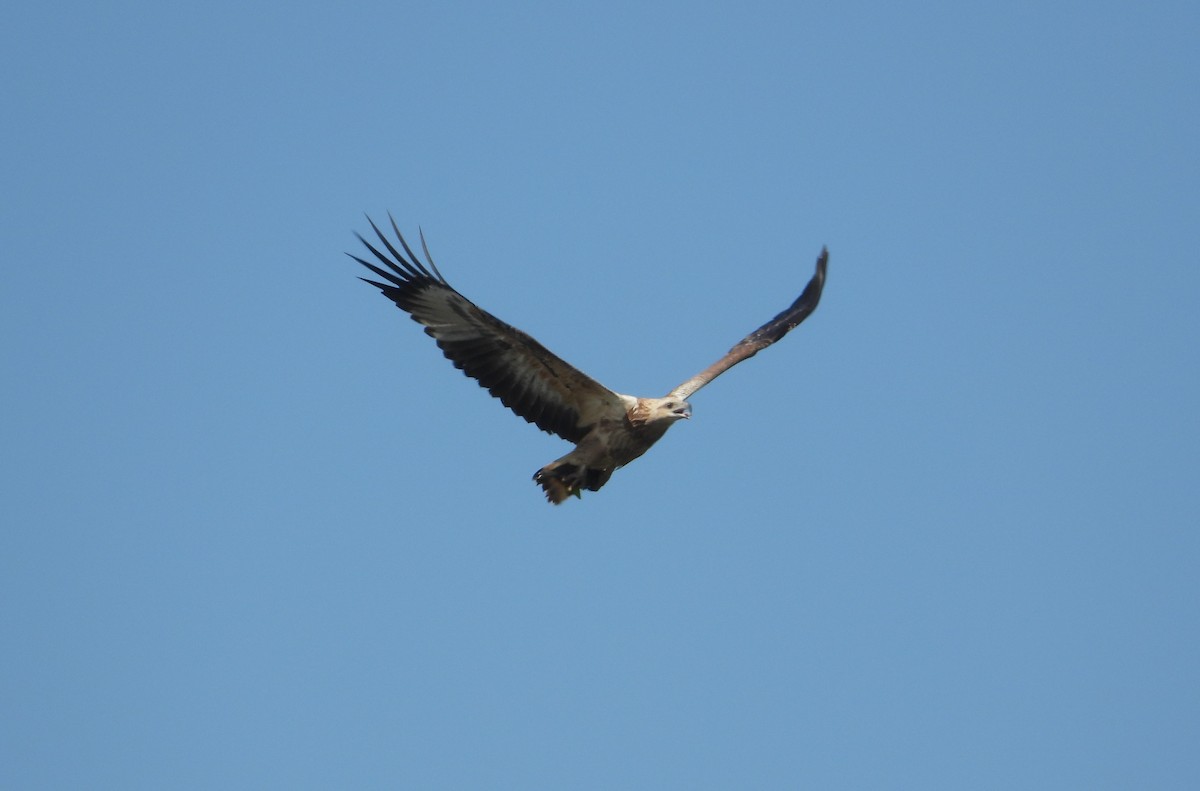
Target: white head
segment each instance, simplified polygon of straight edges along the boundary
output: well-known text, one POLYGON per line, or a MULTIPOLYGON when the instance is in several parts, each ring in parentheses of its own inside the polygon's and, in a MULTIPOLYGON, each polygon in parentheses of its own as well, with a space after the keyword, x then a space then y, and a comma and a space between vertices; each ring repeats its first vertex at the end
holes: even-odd
POLYGON ((691 415, 691 405, 686 401, 677 397, 668 396, 661 398, 649 398, 644 400, 649 408, 648 422, 652 423, 663 421, 670 423, 680 419, 688 419, 691 415))

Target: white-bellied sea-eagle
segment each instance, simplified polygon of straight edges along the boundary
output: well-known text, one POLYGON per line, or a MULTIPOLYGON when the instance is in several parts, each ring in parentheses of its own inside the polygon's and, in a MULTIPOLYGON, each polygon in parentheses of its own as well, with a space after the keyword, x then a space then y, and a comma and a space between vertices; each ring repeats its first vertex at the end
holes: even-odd
POLYGON ((384 251, 357 235, 381 266, 350 254, 382 280, 363 278, 423 326, 450 361, 523 419, 576 445, 571 452, 537 471, 533 476, 551 503, 559 504, 584 489, 597 491, 608 481, 614 471, 644 454, 677 421, 691 416, 688 397, 733 366, 774 343, 809 316, 819 303, 826 275, 828 252, 823 248, 817 260, 815 272, 800 296, 787 308, 731 348, 724 356, 662 397, 637 397, 613 392, 553 354, 532 337, 482 310, 450 286, 435 266, 422 233, 421 244, 428 266, 410 249, 393 219, 391 223, 400 250, 367 218, 384 251))

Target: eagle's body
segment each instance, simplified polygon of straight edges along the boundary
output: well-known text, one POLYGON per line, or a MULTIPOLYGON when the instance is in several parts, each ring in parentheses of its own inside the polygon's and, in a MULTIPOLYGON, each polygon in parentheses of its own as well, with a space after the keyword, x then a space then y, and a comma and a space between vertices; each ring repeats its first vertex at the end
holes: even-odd
POLYGON ((690 411, 686 402, 669 399, 638 398, 617 394, 626 408, 624 414, 599 420, 583 438, 572 452, 541 469, 534 476, 534 480, 544 487, 548 499, 556 504, 582 489, 599 490, 608 480, 616 469, 641 456, 662 437, 677 419, 689 417, 690 411))
POLYGON ((428 269, 409 247, 392 221, 402 254, 372 222, 373 230, 391 257, 359 237, 386 270, 356 256, 350 256, 386 281, 367 280, 426 329, 448 359, 524 419, 577 445, 570 453, 540 469, 534 476, 552 503, 559 504, 584 489, 599 491, 615 470, 644 454, 678 420, 690 417, 689 396, 729 368, 776 341, 806 318, 817 307, 823 287, 828 255, 823 249, 815 273, 802 294, 791 306, 733 347, 723 358, 661 398, 640 398, 613 392, 560 359, 527 334, 483 311, 452 288, 439 273, 421 238, 428 269))

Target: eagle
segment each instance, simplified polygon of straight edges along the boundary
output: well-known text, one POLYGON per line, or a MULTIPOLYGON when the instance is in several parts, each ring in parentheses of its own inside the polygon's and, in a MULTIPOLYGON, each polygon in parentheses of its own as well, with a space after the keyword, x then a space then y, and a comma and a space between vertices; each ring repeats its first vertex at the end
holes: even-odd
POLYGON ((391 226, 400 249, 367 217, 379 246, 355 233, 377 263, 346 253, 381 279, 361 277, 423 326, 453 365, 474 380, 516 414, 541 429, 575 444, 573 451, 539 469, 533 476, 550 503, 561 504, 572 496, 581 497, 582 490, 598 491, 607 483, 615 470, 644 455, 677 421, 691 417, 690 396, 730 368, 770 346, 807 318, 818 306, 826 276, 828 250, 823 248, 816 262, 815 272, 801 294, 791 305, 733 346, 724 356, 662 397, 638 397, 614 392, 560 358, 528 334, 504 322, 471 302, 449 284, 436 267, 421 231, 419 235, 426 264, 411 249, 390 214, 391 226))

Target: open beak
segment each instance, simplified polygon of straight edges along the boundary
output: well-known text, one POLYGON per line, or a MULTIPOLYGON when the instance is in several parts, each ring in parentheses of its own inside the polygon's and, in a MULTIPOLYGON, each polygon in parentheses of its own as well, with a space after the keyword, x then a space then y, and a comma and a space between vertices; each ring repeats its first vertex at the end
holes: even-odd
POLYGON ((686 419, 690 419, 691 413, 690 407, 681 407, 673 411, 674 414, 681 418, 686 419))

